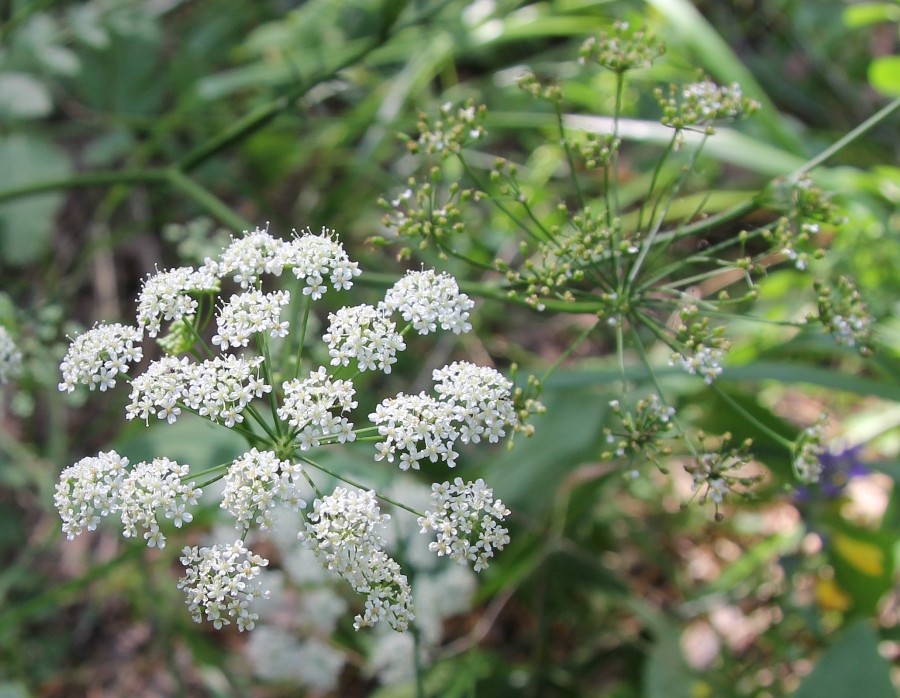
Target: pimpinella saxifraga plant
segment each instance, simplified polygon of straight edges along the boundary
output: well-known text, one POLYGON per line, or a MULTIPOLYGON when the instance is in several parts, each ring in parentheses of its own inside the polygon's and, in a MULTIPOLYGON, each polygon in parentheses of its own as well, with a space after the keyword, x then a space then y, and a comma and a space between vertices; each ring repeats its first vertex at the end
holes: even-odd
MULTIPOLYGON (((750 117, 760 108, 737 84, 720 85, 708 79, 653 90, 659 113, 655 131, 669 134, 658 157, 649 165, 637 195, 634 168, 646 149, 632 155, 622 144, 630 73, 649 67, 664 52, 661 43, 644 31, 616 23, 610 32, 584 42, 579 57, 593 90, 600 84, 609 88, 614 111, 610 119, 566 112, 565 86, 546 82, 526 70, 517 85, 541 105, 550 134, 541 148, 556 150, 559 164, 555 177, 532 178, 530 152, 492 154, 486 146, 488 109, 471 101, 461 105, 445 103, 433 114, 420 114, 416 136, 403 136, 409 151, 420 159, 422 174, 414 174, 401 190, 383 199, 385 235, 377 243, 400 242, 402 257, 427 248, 477 269, 483 280, 465 287, 469 292, 528 307, 540 313, 591 314, 595 320, 569 347, 606 332, 617 351, 622 392, 615 402, 605 457, 623 459, 628 473, 647 460, 664 469, 670 454, 683 460, 701 500, 713 501, 717 511, 730 494, 744 494, 758 477, 742 469, 754 459, 748 443, 732 448, 728 434, 716 437, 689 432, 662 389, 653 358, 661 347, 670 365, 700 379, 791 453, 797 480, 810 483, 818 479, 818 456, 823 450, 823 421, 808 427, 794 441, 774 431, 737 404, 718 385, 731 344, 729 319, 774 321, 752 315, 761 280, 781 265, 809 274, 824 255, 824 237, 844 222, 838 209, 807 173, 837 149, 837 145, 793 174, 774 181, 736 205, 713 205, 713 195, 703 190, 701 156, 720 126, 750 117), (654 389, 635 393, 628 363, 638 362, 654 389)), ((851 281, 844 276, 837 283, 814 282, 818 313, 775 320, 776 324, 805 331, 814 323, 822 325, 841 343, 868 352, 872 320, 851 281)))
POLYGON ((181 561, 187 572, 180 582, 192 617, 220 627, 235 622, 241 631, 255 626, 254 600, 266 594, 259 576, 268 562, 245 544, 250 531, 273 529, 278 507, 296 512, 295 531, 327 570, 340 576, 366 600, 353 625, 358 629, 385 620, 393 629, 405 630, 414 616, 410 583, 400 566, 386 551, 385 526, 391 516, 380 507, 386 501, 416 518, 422 533, 432 537, 431 550, 480 571, 510 541, 503 521, 510 512, 482 481, 464 482, 460 477, 434 483, 431 507, 421 511, 360 485, 318 462, 316 451, 353 442, 373 442, 373 459, 394 468, 418 470, 424 461, 453 469, 462 445, 498 441, 523 428, 523 416, 515 403, 512 383, 495 369, 458 361, 433 371, 433 389, 415 394, 400 393, 381 401, 360 427, 354 378, 367 371, 389 372, 411 338, 443 331, 459 335, 471 330, 469 316, 474 304, 450 276, 429 270, 413 271, 399 279, 376 305, 345 306, 329 314, 323 340, 327 365, 316 365, 309 335, 311 308, 327 291, 349 291, 360 272, 331 231, 301 234, 286 241, 260 229, 233 239, 217 259, 206 258, 204 265, 163 270, 147 277, 138 298, 136 325, 101 324, 74 339, 62 363, 60 390, 72 392, 80 384, 104 392, 124 381, 131 387, 126 419, 170 424, 193 415, 245 436, 248 450, 232 462, 206 467, 178 463, 164 457, 133 464, 113 450, 84 458, 62 472, 54 499, 69 539, 96 528, 104 516, 120 515, 125 537, 142 537, 150 547, 165 547, 167 531, 191 524, 193 508, 207 485, 222 479, 221 507, 234 520, 237 536, 226 544, 184 547, 181 561), (147 343, 155 338, 164 352, 133 376, 132 369, 142 361, 147 343), (319 490, 322 475, 344 481, 330 493, 319 490), (278 276, 291 280, 277 289, 278 276), (293 306, 298 316, 284 317, 293 306))

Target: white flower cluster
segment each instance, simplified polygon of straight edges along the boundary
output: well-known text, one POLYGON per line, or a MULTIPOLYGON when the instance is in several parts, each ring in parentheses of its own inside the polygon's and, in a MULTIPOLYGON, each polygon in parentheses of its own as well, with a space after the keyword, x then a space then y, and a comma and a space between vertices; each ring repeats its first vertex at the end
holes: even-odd
POLYGON ((239 539, 231 544, 184 548, 180 559, 186 570, 186 575, 179 581, 178 588, 185 590, 187 597, 186 602, 194 621, 200 623, 206 617, 217 629, 230 624, 233 618, 240 631, 252 630, 258 617, 250 608, 255 599, 268 595, 261 590, 259 578, 262 568, 268 565, 268 560, 250 552, 239 539))
POLYGON ((490 442, 495 442, 506 433, 505 428, 515 426, 517 418, 510 395, 512 384, 494 369, 476 366, 466 362, 457 362, 433 372, 437 400, 423 392, 416 395, 399 394, 395 397, 383 400, 369 417, 384 440, 376 445, 376 459, 393 462, 396 454, 400 453, 399 465, 402 470, 419 469, 419 462, 425 459, 435 462, 439 460, 454 468, 458 453, 453 449, 456 441, 478 443, 485 434, 490 442))
POLYGON ((683 99, 697 112, 697 123, 702 124, 723 119, 733 119, 739 117, 742 113, 741 105, 744 99, 741 86, 735 82, 727 86, 721 86, 711 81, 701 81, 685 85, 682 91, 683 99))
POLYGON ((198 302, 191 294, 213 293, 219 289, 219 280, 208 265, 197 269, 186 267, 181 267, 156 273, 147 277, 137 300, 137 323, 140 328, 146 329, 150 337, 156 337, 161 329, 162 321, 176 322, 194 315, 198 307, 198 302))
POLYGON ((207 260, 207 264, 212 266, 217 276, 229 276, 246 289, 257 284, 262 274, 281 275, 290 258, 287 242, 271 235, 265 230, 257 229, 251 232, 246 230, 240 238, 232 238, 232 242, 223 252, 219 261, 207 260))
POLYGON ((824 428, 828 419, 823 414, 816 423, 804 429, 794 447, 794 453, 793 468, 796 475, 801 482, 808 484, 819 482, 823 468, 821 458, 826 449, 823 442, 824 436, 824 428))
POLYGON ((148 547, 165 547, 166 540, 160 529, 158 517, 160 513, 177 527, 192 520, 192 514, 185 509, 189 505, 194 506, 202 492, 193 482, 185 483, 189 468, 166 458, 157 458, 150 462, 138 462, 129 472, 128 459, 113 451, 99 453, 96 457, 86 457, 64 470, 56 487, 54 501, 62 520, 62 530, 70 540, 85 530, 90 531, 96 529, 101 517, 117 512, 121 515, 125 538, 136 537, 141 528, 148 547))
POLYGON ((262 274, 280 276, 285 268, 290 268, 297 278, 305 281, 304 295, 310 295, 314 301, 322 297, 326 289, 325 282, 327 278, 335 290, 352 288, 352 279, 360 274, 358 264, 350 260, 343 248, 334 238, 333 231, 323 228, 321 235, 297 235, 290 241, 275 238, 266 231, 258 229, 236 239, 224 250, 220 261, 207 260, 207 265, 213 269, 218 276, 230 276, 245 289, 257 284, 262 274))
POLYGON ((237 529, 248 530, 253 523, 261 530, 267 530, 273 526, 273 508, 279 503, 296 512, 307 505, 302 498, 300 486, 302 471, 301 464, 279 459, 273 451, 261 451, 254 448, 233 461, 225 477, 225 486, 222 496, 221 507, 235 517, 237 529))
POLYGON ((325 694, 335 689, 346 658, 342 651, 315 637, 305 637, 295 631, 272 625, 260 625, 256 627, 246 646, 246 652, 256 675, 266 680, 300 685, 325 694))
POLYGON ((140 361, 143 354, 139 344, 142 338, 142 332, 137 328, 116 323, 96 326, 75 339, 70 346, 60 365, 62 380, 58 387, 60 391, 72 392, 78 384, 87 385, 91 390, 98 389, 102 391, 115 387, 117 374, 128 372, 128 364, 140 361))
POLYGON ((460 423, 460 440, 464 443, 478 443, 485 434, 491 444, 506 436, 505 426, 514 427, 518 422, 511 396, 513 384, 495 369, 466 362, 455 362, 442 368, 434 370, 432 376, 435 383, 435 391, 442 401, 452 406, 455 417, 460 423))
POLYGON ((468 332, 473 328, 468 321, 470 311, 474 306, 474 302, 465 294, 460 292, 457 281, 446 273, 437 274, 432 270, 409 272, 392 286, 385 295, 384 304, 393 311, 399 312, 405 321, 410 322, 417 333, 426 335, 440 327, 458 334, 468 332))
POLYGON ((696 492, 706 487, 704 496, 709 498, 716 506, 724 501, 729 490, 729 481, 721 475, 725 469, 721 453, 715 452, 702 453, 697 459, 696 466, 692 468, 691 473, 693 479, 692 488, 696 492))
POLYGON ((192 363, 185 357, 167 356, 150 364, 146 371, 132 380, 131 402, 126 408, 126 419, 140 418, 148 423, 152 414, 173 424, 181 412, 181 404, 201 415, 230 427, 243 421, 242 411, 253 399, 271 391, 271 387, 264 382, 258 373, 263 357, 246 359, 234 356, 216 357, 198 364, 192 363))
MULTIPOLYGON (((313 447, 363 439, 377 441, 376 460, 398 458, 401 469, 418 469, 422 459, 456 465, 456 443, 497 442, 518 424, 510 382, 495 370, 460 361, 433 371, 433 394, 400 395, 383 401, 370 416, 372 427, 357 431, 351 419, 358 404, 353 381, 333 376, 342 371, 315 365, 304 379, 299 377, 300 361, 315 354, 304 347, 304 335, 291 347, 290 323, 280 318, 291 298, 288 290, 263 290, 263 275, 278 276, 291 269, 309 300, 319 299, 328 287, 347 290, 360 272, 328 230, 283 241, 259 229, 231 242, 216 261, 207 257, 202 268, 181 267, 160 272, 145 279, 137 304, 137 326, 99 325, 73 341, 62 363, 60 390, 72 392, 79 383, 105 392, 142 357, 141 339, 169 332, 156 342, 165 353, 132 379, 125 418, 174 423, 186 411, 237 431, 248 439, 248 451, 234 460, 201 471, 213 480, 224 479, 220 502, 245 538, 251 529, 273 530, 279 510, 297 515, 316 488, 307 468, 327 469, 304 456, 313 447), (271 357, 294 355, 299 363, 286 367, 270 366, 271 357), (219 296, 224 279, 238 283, 245 290, 219 296), (261 414, 250 403, 268 394, 270 399, 261 414), (269 351, 268 337, 284 338, 278 351, 269 351), (208 327, 217 305, 215 335, 208 327), (241 356, 226 352, 249 346, 241 356)), ((54 498, 68 538, 96 528, 103 515, 120 514, 126 538, 142 535, 149 547, 165 547, 164 521, 180 527, 194 518, 189 510, 202 492, 189 478, 189 467, 162 457, 132 466, 113 450, 80 460, 62 473, 54 498)), ((356 629, 377 624, 404 631, 413 618, 411 588, 398 563, 385 551, 388 516, 380 512, 375 493, 339 487, 329 496, 316 499, 299 536, 320 561, 365 597, 365 608, 355 619, 356 629)), ((469 314, 474 304, 450 276, 425 270, 406 274, 377 305, 348 306, 331 313, 323 340, 333 366, 390 372, 410 330, 425 335, 444 329, 457 334, 470 331, 469 314), (406 328, 399 333, 392 313, 402 317, 406 328)), ((237 543, 185 549, 183 560, 189 571, 182 582, 194 620, 208 619, 218 627, 235 621, 241 629, 251 628, 258 617, 248 609, 251 601, 263 594, 257 576, 266 562, 237 543)), ((508 512, 481 482, 454 488, 429 520, 453 519, 455 542, 441 544, 440 553, 471 561, 479 570, 506 539, 506 530, 496 523, 508 512)), ((425 541, 415 533, 422 556, 429 553, 425 541)), ((301 309, 306 327, 308 302, 301 309)))
POLYGON ((303 451, 319 446, 321 437, 336 437, 340 444, 355 440, 352 423, 343 415, 356 407, 355 390, 350 380, 332 380, 323 366, 315 371, 311 371, 309 377, 303 381, 297 379, 283 383, 284 396, 282 405, 277 411, 278 417, 296 429, 296 437, 303 451), (336 407, 340 410, 339 416, 332 412, 336 407))
POLYGON ((500 524, 510 512, 499 499, 494 500, 492 489, 486 487, 482 479, 467 483, 457 476, 452 485, 448 482, 432 485, 432 504, 437 507, 418 519, 422 533, 435 532, 436 540, 429 545, 429 549, 441 556, 447 556, 463 565, 474 563, 473 567, 476 572, 486 568, 495 550, 501 550, 510 541, 507 529, 500 524))
POLYGON ((382 531, 390 516, 381 514, 374 491, 355 491, 338 486, 331 495, 315 500, 313 509, 299 537, 308 544, 327 569, 337 572, 359 593, 366 595, 365 611, 355 617, 354 628, 370 627, 380 620, 386 620, 394 630, 403 631, 414 618, 410 587, 397 562, 387 555, 384 549, 386 542, 382 531))
POLYGON ((218 333, 212 337, 212 343, 224 351, 231 347, 246 347, 252 335, 268 331, 271 337, 285 337, 289 329, 289 322, 280 320, 281 309, 290 301, 290 294, 284 290, 266 294, 254 289, 245 293, 234 295, 221 309, 217 319, 218 333))
POLYGON ((54 501, 62 520, 62 530, 70 541, 85 530, 92 531, 96 529, 102 516, 106 516, 119 509, 122 484, 127 472, 128 459, 119 455, 116 451, 99 452, 96 457, 87 457, 64 469, 56 486, 54 501))
POLYGON ((676 361, 689 375, 700 375, 709 386, 712 382, 723 373, 721 362, 724 357, 724 350, 698 344, 692 355, 674 354, 669 365, 675 365, 676 361))
POLYGON ((0 384, 6 383, 21 370, 22 362, 22 355, 5 326, 0 326, 0 384))
POLYGON ((161 512, 167 519, 171 519, 177 528, 191 521, 194 516, 185 507, 197 505, 197 499, 203 492, 192 482, 185 484, 184 480, 189 474, 189 467, 164 458, 156 458, 149 462, 137 463, 122 483, 119 506, 124 529, 123 533, 126 538, 137 537, 140 528, 144 531, 143 537, 149 547, 165 548, 166 540, 159 527, 157 512, 161 512))
POLYGON ((322 339, 328 346, 332 366, 348 366, 352 360, 356 360, 358 371, 381 370, 387 374, 391 373, 391 365, 397 362, 396 353, 404 350, 406 346, 401 335, 397 332, 395 323, 389 319, 387 310, 382 306, 361 305, 344 307, 334 313, 329 314, 329 329, 322 339))

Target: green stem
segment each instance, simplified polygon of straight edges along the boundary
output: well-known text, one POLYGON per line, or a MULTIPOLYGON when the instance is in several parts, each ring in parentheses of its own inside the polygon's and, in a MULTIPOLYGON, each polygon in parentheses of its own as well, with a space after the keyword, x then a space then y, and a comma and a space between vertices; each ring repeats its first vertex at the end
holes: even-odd
POLYGON ((789 452, 793 452, 793 443, 773 430, 753 415, 717 385, 713 383, 709 386, 715 393, 757 428, 781 445, 786 448, 789 452))
POLYGON ((280 441, 279 436, 274 433, 271 428, 253 406, 248 404, 245 408, 245 410, 263 429, 272 441, 274 443, 279 443, 280 441))
POLYGON ((191 199, 207 212, 227 226, 235 230, 249 230, 254 227, 248 220, 236 213, 220 199, 176 167, 172 167, 165 170, 166 181, 175 189, 191 199))
POLYGON ((421 633, 414 621, 410 626, 410 630, 414 641, 413 645, 416 694, 417 698, 425 698, 426 694, 424 684, 424 670, 421 659, 421 633))
POLYGON ((311 295, 305 295, 304 300, 305 308, 304 306, 303 315, 301 323, 296 358, 296 363, 294 373, 294 379, 298 378, 300 370, 302 354, 304 347, 307 328, 312 305, 311 295))
MULTIPOLYGON (((504 214, 510 221, 527 235, 538 242, 547 242, 548 240, 540 237, 505 205, 499 197, 489 196, 488 200, 504 214)), ((481 191, 487 192, 485 185, 464 158, 459 153, 457 156, 467 174, 473 181, 476 187, 481 191)))
POLYGON ((622 382, 622 391, 623 397, 627 397, 628 391, 628 383, 626 375, 624 349, 624 333, 622 319, 616 324, 616 346, 617 360, 622 382))
POLYGON ((0 191, 0 203, 24 197, 62 190, 77 188, 105 186, 120 184, 161 184, 166 182, 168 178, 166 171, 161 169, 141 169, 137 170, 101 171, 41 182, 34 183, 0 191))
POLYGON ((563 115, 560 100, 554 100, 559 136, 565 153, 569 168, 571 181, 576 194, 579 207, 583 211, 586 207, 585 200, 578 176, 573 155, 565 134, 563 115))
POLYGON ((607 224, 611 226, 613 218, 618 217, 620 211, 619 190, 618 148, 617 143, 619 136, 619 127, 625 83, 625 71, 618 71, 616 75, 616 89, 613 120, 612 144, 614 149, 611 164, 612 171, 610 196, 607 207, 607 224))
POLYGON ((540 380, 543 384, 547 379, 563 362, 590 334, 596 327, 602 323, 602 320, 597 320, 581 332, 578 336, 554 361, 546 370, 540 380))
MULTIPOLYGON (((373 489, 336 472, 302 455, 301 460, 311 466, 329 475, 354 487, 367 491, 373 489)), ((380 494, 376 492, 376 496, 380 499, 394 506, 405 510, 419 517, 423 517, 425 514, 414 509, 388 496, 380 494)))
MULTIPOLYGON (((632 330, 637 350, 643 364, 663 404, 670 404, 666 399, 664 393, 644 347, 635 327, 632 330)), ((700 457, 692 441, 687 434, 686 430, 682 427, 677 415, 672 415, 671 420, 673 425, 681 434, 688 449, 695 458, 700 457)), ((651 330, 655 329, 650 325, 651 330)))
POLYGON ((900 98, 897 98, 850 131, 837 141, 788 176, 789 181, 794 181, 823 163, 852 142, 873 128, 900 108, 900 98))
POLYGON ((256 337, 257 347, 263 358, 262 365, 265 383, 274 387, 268 392, 270 410, 275 427, 276 441, 280 440, 282 434, 281 423, 277 413, 278 408, 274 386, 273 374, 271 368, 271 362, 268 337, 265 333, 257 333, 256 337))

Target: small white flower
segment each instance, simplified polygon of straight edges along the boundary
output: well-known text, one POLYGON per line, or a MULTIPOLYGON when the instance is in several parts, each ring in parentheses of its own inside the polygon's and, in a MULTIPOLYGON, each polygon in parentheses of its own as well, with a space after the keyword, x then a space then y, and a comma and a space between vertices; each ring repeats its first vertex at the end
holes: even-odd
POLYGON ((184 547, 180 561, 186 567, 186 575, 179 580, 178 588, 185 590, 187 604, 194 622, 202 622, 204 615, 217 629, 236 621, 239 631, 252 630, 259 615, 251 611, 252 602, 258 598, 267 598, 268 592, 262 591, 259 577, 263 566, 268 566, 268 560, 252 553, 239 539, 232 544, 226 545, 219 544, 209 547, 184 547))
POLYGON ((206 260, 207 266, 219 277, 229 276, 243 288, 247 289, 256 285, 263 274, 280 276, 290 260, 290 250, 287 242, 271 235, 268 230, 257 229, 251 232, 245 230, 242 237, 236 238, 232 237, 232 242, 222 253, 220 261, 206 260))
POLYGON ((382 532, 390 516, 381 513, 373 491, 356 491, 338 487, 332 494, 314 502, 314 509, 299 536, 315 553, 326 569, 333 570, 343 578, 359 593, 366 595, 365 611, 355 617, 354 629, 371 626, 380 620, 386 620, 393 629, 400 631, 405 630, 414 618, 410 587, 398 564, 384 552, 386 541, 382 532))
POLYGON ((167 356, 151 363, 144 373, 134 378, 131 384, 131 401, 126 407, 126 419, 138 418, 148 423, 151 414, 172 423, 182 411, 179 405, 183 405, 212 420, 232 426, 243 421, 242 412, 253 399, 272 390, 258 376, 263 357, 244 358, 232 356, 219 357, 196 364, 183 357, 167 356))
POLYGON ((202 493, 193 482, 185 483, 184 479, 190 474, 188 466, 176 463, 167 458, 156 458, 149 462, 137 463, 122 483, 120 511, 124 528, 123 534, 126 538, 137 537, 140 528, 144 531, 143 537, 147 542, 148 547, 165 547, 166 539, 159 529, 158 514, 174 521, 176 527, 180 527, 182 522, 190 522, 193 517, 185 508, 188 504, 194 504, 202 493))
POLYGON ((516 426, 517 418, 510 394, 512 384, 496 370, 464 362, 456 362, 432 372, 438 399, 421 392, 417 395, 399 394, 393 398, 384 399, 368 417, 379 429, 379 434, 384 440, 376 446, 380 457, 393 463, 395 454, 400 453, 400 469, 419 469, 419 462, 426 459, 432 462, 441 461, 454 468, 458 453, 453 449, 456 441, 478 443, 484 438, 493 443, 507 434, 507 428, 516 426))
POLYGON ((804 429, 794 447, 794 458, 793 465, 794 471, 800 481, 807 484, 819 482, 822 470, 821 456, 826 450, 823 442, 827 416, 823 414, 816 423, 804 429))
POLYGON ((91 531, 96 529, 101 517, 117 511, 121 508, 123 482, 127 474, 128 459, 119 455, 115 451, 101 452, 96 456, 84 458, 63 470, 56 486, 54 502, 62 520, 62 530, 70 541, 85 530, 91 531))
POLYGON ((212 337, 212 343, 220 347, 223 351, 231 347, 246 347, 251 337, 257 333, 268 332, 271 337, 285 337, 289 330, 289 322, 280 320, 281 309, 290 301, 290 295, 286 290, 265 294, 257 290, 252 290, 242 294, 234 295, 221 309, 217 319, 218 333, 212 337))
POLYGON ((221 507, 235 517, 237 529, 247 530, 254 523, 262 530, 267 530, 273 526, 273 509, 278 502, 295 512, 306 506, 306 502, 300 497, 302 473, 300 464, 279 460, 273 451, 261 451, 254 448, 233 461, 226 475, 221 507))
POLYGON ((422 533, 436 532, 436 538, 428 547, 439 556, 447 556, 463 565, 474 563, 473 568, 476 572, 486 568, 495 550, 502 550, 509 541, 508 530, 499 524, 511 513, 499 499, 495 500, 491 489, 481 479, 468 483, 457 477, 452 484, 446 482, 433 485, 432 503, 436 508, 425 513, 418 521, 422 533))
POLYGON ((465 294, 460 292, 456 280, 445 273, 437 274, 432 270, 410 271, 389 289, 385 297, 384 304, 393 311, 399 312, 406 322, 411 322, 415 331, 422 335, 436 331, 438 326, 445 330, 449 330, 457 334, 469 332, 472 328, 468 320, 470 311, 474 306, 474 302, 465 294))
POLYGON ((277 411, 278 417, 294 428, 303 450, 318 446, 322 438, 335 437, 341 444, 354 440, 353 425, 343 415, 356 407, 358 403, 354 400, 355 390, 350 380, 332 380, 328 375, 324 366, 315 371, 311 371, 308 378, 304 380, 297 379, 283 383, 284 398, 283 404, 277 411), (334 414, 334 410, 339 410, 339 414, 334 414))
POLYGON ((396 328, 395 323, 387 318, 383 308, 379 308, 369 305, 343 307, 335 313, 329 314, 329 328, 323 339, 328 345, 332 366, 346 366, 355 360, 359 371, 378 370, 390 373, 392 365, 397 362, 396 353, 407 348, 396 328))
POLYGON ((0 384, 6 383, 21 371, 22 363, 22 355, 5 326, 0 326, 0 384))
POLYGON ((323 227, 321 235, 313 235, 308 228, 306 234, 300 235, 295 232, 295 237, 289 242, 289 265, 297 278, 305 281, 304 295, 309 295, 314 300, 320 299, 326 289, 325 282, 327 278, 335 290, 351 289, 353 278, 361 274, 358 264, 350 260, 341 244, 337 242, 335 232, 323 227))
POLYGON ((675 361, 690 375, 700 375, 709 386, 712 382, 723 373, 721 362, 724 357, 723 349, 707 347, 701 344, 696 347, 693 355, 675 354, 669 365, 674 365, 675 361))
POLYGON ((117 324, 100 324, 76 338, 70 346, 60 365, 62 381, 58 386, 59 390, 65 392, 72 392, 76 385, 86 385, 92 390, 98 387, 101 392, 114 387, 118 373, 127 373, 129 363, 140 361, 142 357, 142 350, 139 344, 142 338, 142 332, 137 328, 116 323, 117 324))
POLYGON ((146 329, 149 337, 156 337, 161 329, 162 321, 175 322, 194 316, 199 304, 192 294, 212 293, 219 290, 219 282, 208 266, 197 269, 190 267, 180 267, 148 275, 137 301, 137 324, 142 329, 146 329))

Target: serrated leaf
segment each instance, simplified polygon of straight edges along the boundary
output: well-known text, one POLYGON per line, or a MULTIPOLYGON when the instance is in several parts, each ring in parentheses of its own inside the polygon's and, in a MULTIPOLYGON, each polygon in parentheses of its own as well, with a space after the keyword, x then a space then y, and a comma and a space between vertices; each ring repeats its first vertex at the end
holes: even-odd
MULTIPOLYGON (((0 257, 9 264, 20 265, 31 263, 41 256, 47 249, 53 225, 53 220, 63 200, 63 194, 54 192, 25 197, 0 204, 0 257)), ((71 166, 67 156, 50 143, 37 138, 18 134, 0 138, 0 160, 4 165, 0 170, 0 192, 45 181, 63 178, 70 172, 71 166)))
POLYGON ((5 72, 0 74, 0 117, 19 118, 26 119, 44 117, 52 111, 52 101, 49 91, 41 81, 28 74, 19 72, 5 72))

